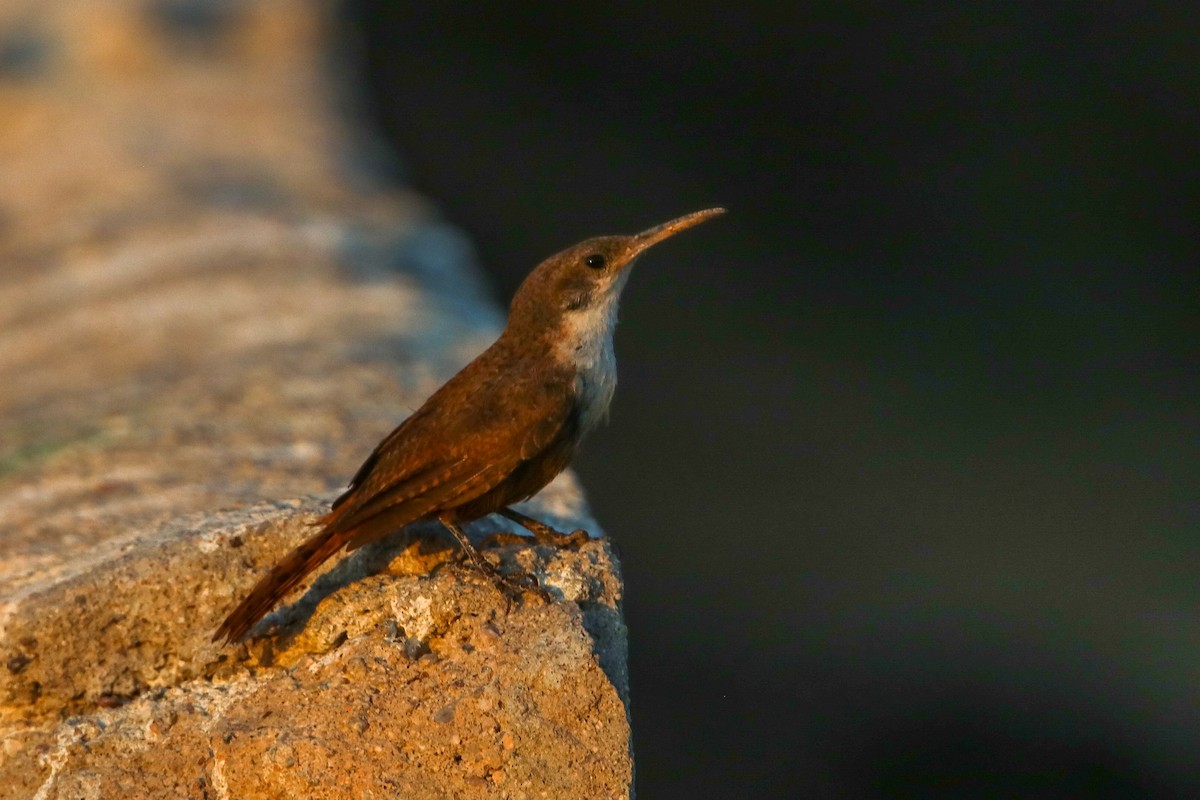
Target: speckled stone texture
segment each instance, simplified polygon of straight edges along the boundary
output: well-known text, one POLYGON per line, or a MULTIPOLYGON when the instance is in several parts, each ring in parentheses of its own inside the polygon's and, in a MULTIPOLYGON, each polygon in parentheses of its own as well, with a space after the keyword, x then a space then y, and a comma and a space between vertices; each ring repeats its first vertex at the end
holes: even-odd
MULTIPOLYGON (((222 648, 208 641, 217 623, 273 561, 296 544, 375 442, 497 334, 503 318, 484 296, 469 245, 418 197, 383 185, 376 177, 389 166, 369 137, 347 121, 348 89, 331 71, 332 5, 290 0, 10 0, 0 6, 0 449, 0 798, 516 797, 628 797, 632 773, 619 568, 606 541, 594 541, 575 551, 506 546, 488 557, 537 572, 556 599, 509 606, 495 588, 458 562, 446 536, 420 525, 332 564, 270 616, 248 643, 222 648)), ((594 527, 573 477, 565 474, 529 506, 560 528, 594 527)), ((506 529, 494 521, 475 526, 476 535, 506 529)))

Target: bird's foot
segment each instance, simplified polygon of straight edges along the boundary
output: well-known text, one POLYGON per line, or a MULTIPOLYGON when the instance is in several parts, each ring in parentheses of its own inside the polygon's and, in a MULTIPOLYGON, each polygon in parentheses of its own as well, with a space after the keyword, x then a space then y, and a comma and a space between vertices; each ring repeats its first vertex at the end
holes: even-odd
POLYGON ((462 561, 486 578, 505 598, 510 608, 513 601, 523 602, 527 593, 534 594, 546 602, 553 602, 553 597, 541 584, 536 575, 531 572, 519 569, 514 572, 506 573, 486 558, 481 557, 477 560, 463 554, 462 561))
POLYGON ((559 547, 567 547, 573 549, 577 549, 592 540, 590 534, 585 529, 577 529, 568 534, 555 531, 555 535, 554 544, 559 547))
POLYGON ((470 541, 456 520, 448 516, 440 516, 439 519, 460 545, 460 552, 473 567, 491 580, 511 604, 511 599, 523 599, 525 592, 537 593, 543 600, 552 601, 552 597, 540 584, 535 576, 523 570, 511 575, 503 573, 498 567, 485 558, 470 541))
POLYGON ((481 543, 482 549, 494 549, 511 545, 526 546, 531 543, 530 537, 512 532, 501 532, 486 536, 481 543))
POLYGON ((501 581, 496 585, 509 599, 513 599, 523 602, 527 593, 534 594, 547 603, 553 602, 554 598, 541 584, 537 577, 531 572, 522 571, 514 574, 501 574, 501 581))
POLYGON ((483 549, 492 549, 514 545, 522 547, 527 547, 533 545, 547 545, 557 548, 576 550, 592 539, 589 533, 581 529, 576 530, 569 534, 556 531, 551 529, 549 533, 532 537, 511 532, 502 532, 486 536, 481 545, 483 549))
MULTIPOLYGON (((532 532, 537 545, 549 545, 559 548, 577 549, 588 542, 591 538, 587 531, 578 529, 568 534, 559 531, 548 525, 510 508, 504 508, 497 513, 519 524, 532 532)), ((512 544, 528 544, 528 539, 513 533, 500 533, 487 537, 484 542, 484 547, 494 547, 512 544)))

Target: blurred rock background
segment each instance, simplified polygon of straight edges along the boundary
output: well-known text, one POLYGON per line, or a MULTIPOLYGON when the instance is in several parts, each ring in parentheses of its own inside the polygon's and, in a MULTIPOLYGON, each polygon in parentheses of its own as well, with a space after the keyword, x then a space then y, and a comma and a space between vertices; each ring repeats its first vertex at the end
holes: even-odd
MULTIPOLYGON (((229 646, 210 641, 218 623, 272 563, 313 533, 310 526, 378 440, 498 334, 503 317, 482 290, 470 247, 423 198, 386 180, 388 158, 354 116, 355 91, 342 68, 331 2, 137 0, 14 2, 0 9, 0 798, 359 797, 628 796, 632 772, 620 572, 603 540, 571 552, 507 547, 489 556, 536 572, 560 601, 511 604, 487 581, 446 561, 456 552, 444 534, 419 526, 335 560, 303 591, 294 592, 259 628, 272 634, 229 646)), ((530 511, 568 529, 577 524, 599 531, 570 472, 543 491, 530 511)))
POLYGON ((589 441, 579 467, 597 511, 625 553, 639 789, 644 797, 1180 797, 1200 794, 1193 762, 1200 725, 1200 539, 1198 280, 1200 13, 1194 4, 779 4, 753 0, 728 5, 516 2, 492 9, 365 1, 347 9, 363 36, 363 77, 380 123, 403 157, 402 179, 431 195, 472 238, 501 298, 545 255, 588 234, 630 231, 692 209, 722 203, 732 213, 643 260, 626 294, 617 344, 622 378, 609 428, 589 441))

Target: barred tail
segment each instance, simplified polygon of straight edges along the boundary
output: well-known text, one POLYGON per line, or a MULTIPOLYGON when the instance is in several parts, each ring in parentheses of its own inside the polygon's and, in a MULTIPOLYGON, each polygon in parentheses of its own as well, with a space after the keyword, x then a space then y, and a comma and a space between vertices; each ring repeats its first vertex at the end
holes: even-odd
POLYGON ((335 532, 332 525, 326 525, 322 530, 305 541, 272 568, 270 572, 258 582, 250 593, 224 621, 212 637, 213 642, 224 638, 227 644, 241 639, 281 599, 302 580, 345 545, 348 538, 345 532, 335 532))

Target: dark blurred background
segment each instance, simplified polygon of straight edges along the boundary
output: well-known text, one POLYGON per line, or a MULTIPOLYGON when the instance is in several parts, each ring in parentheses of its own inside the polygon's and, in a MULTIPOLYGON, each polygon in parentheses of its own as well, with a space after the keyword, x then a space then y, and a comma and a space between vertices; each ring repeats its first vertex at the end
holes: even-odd
POLYGON ((356 2, 346 12, 361 31, 372 112, 404 160, 405 176, 472 237, 503 301, 541 258, 588 235, 632 231, 713 204, 731 213, 645 256, 626 293, 617 343, 622 378, 609 428, 592 437, 578 465, 598 515, 623 551, 628 590, 638 787, 640 797, 1200 797, 1200 538, 1198 371, 1200 352, 1200 5, 991 3, 929 5, 744 2, 730 3, 510 3, 492 10, 441 4, 356 2))

